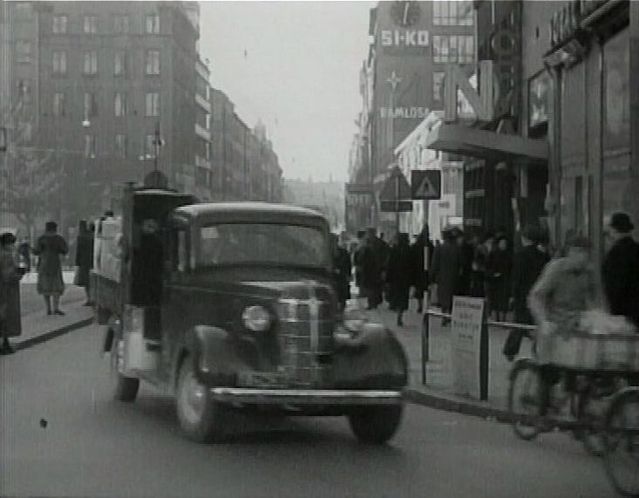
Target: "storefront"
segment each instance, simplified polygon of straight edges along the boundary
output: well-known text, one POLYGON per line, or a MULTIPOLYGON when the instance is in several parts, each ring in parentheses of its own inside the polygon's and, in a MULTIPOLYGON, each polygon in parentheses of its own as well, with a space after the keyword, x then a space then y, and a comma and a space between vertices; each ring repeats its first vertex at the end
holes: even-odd
POLYGON ((556 97, 555 104, 557 111, 553 113, 555 181, 558 192, 556 215, 556 228, 562 242, 572 233, 588 236, 594 241, 598 257, 602 256, 605 249, 604 232, 605 220, 613 211, 622 210, 629 212, 635 221, 639 220, 639 185, 637 181, 636 146, 637 123, 639 111, 630 101, 636 102, 639 73, 630 67, 637 68, 636 49, 631 52, 631 42, 636 48, 637 17, 638 4, 624 0, 609 0, 604 2, 571 2, 555 15, 551 24, 552 48, 546 55, 545 61, 552 69, 556 97))

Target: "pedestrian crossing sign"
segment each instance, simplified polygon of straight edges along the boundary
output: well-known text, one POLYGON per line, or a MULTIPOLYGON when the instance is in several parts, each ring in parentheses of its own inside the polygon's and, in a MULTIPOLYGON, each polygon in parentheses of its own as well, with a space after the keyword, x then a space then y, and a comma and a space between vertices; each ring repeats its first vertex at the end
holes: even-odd
POLYGON ((411 170, 411 189, 412 199, 425 200, 441 199, 441 170, 411 170))

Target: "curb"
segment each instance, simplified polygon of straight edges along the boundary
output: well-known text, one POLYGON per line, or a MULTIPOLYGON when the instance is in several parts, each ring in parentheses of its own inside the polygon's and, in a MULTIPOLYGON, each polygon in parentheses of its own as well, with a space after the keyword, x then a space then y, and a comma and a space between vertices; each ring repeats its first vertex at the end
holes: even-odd
POLYGON ((89 325, 94 322, 94 317, 83 319, 44 333, 19 342, 14 342, 13 347, 16 352, 21 350, 30 348, 37 345, 48 341, 78 329, 89 325))
POLYGON ((423 392, 413 388, 409 388, 404 391, 404 398, 409 402, 435 409, 450 412, 456 412, 461 414, 484 418, 490 418, 502 423, 512 423, 514 418, 510 412, 504 409, 481 405, 461 400, 456 400, 423 392))

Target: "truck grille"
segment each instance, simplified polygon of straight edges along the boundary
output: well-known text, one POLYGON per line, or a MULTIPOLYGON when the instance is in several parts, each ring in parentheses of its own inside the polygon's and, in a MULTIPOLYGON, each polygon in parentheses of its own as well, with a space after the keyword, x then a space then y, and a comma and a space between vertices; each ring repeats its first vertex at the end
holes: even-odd
POLYGON ((329 294, 325 295, 319 288, 309 290, 310 298, 301 300, 284 298, 280 300, 280 315, 278 335, 281 354, 281 367, 290 385, 297 387, 317 387, 326 386, 330 381, 330 363, 326 360, 333 353, 334 305, 329 294), (323 298, 329 299, 318 299, 318 295, 323 298))

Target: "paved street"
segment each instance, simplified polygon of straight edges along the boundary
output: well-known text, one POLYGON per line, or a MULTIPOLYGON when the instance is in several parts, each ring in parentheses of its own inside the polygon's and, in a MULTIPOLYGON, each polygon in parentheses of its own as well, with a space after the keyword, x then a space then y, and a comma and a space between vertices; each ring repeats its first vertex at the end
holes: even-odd
POLYGON ((531 444, 516 440, 509 427, 484 420, 409 405, 401 431, 388 447, 366 447, 355 442, 344 419, 304 419, 269 422, 267 430, 248 420, 244 432, 233 442, 221 445, 197 445, 182 438, 177 429, 172 400, 145 388, 137 402, 131 405, 112 402, 108 387, 108 362, 99 358, 100 330, 93 325, 10 356, 0 358, 1 400, 0 438, 2 442, 0 489, 1 496, 194 496, 298 497, 302 496, 431 497, 613 497, 599 460, 586 455, 581 446, 565 435, 548 435, 531 444), (41 419, 48 421, 46 428, 41 427, 41 419))

